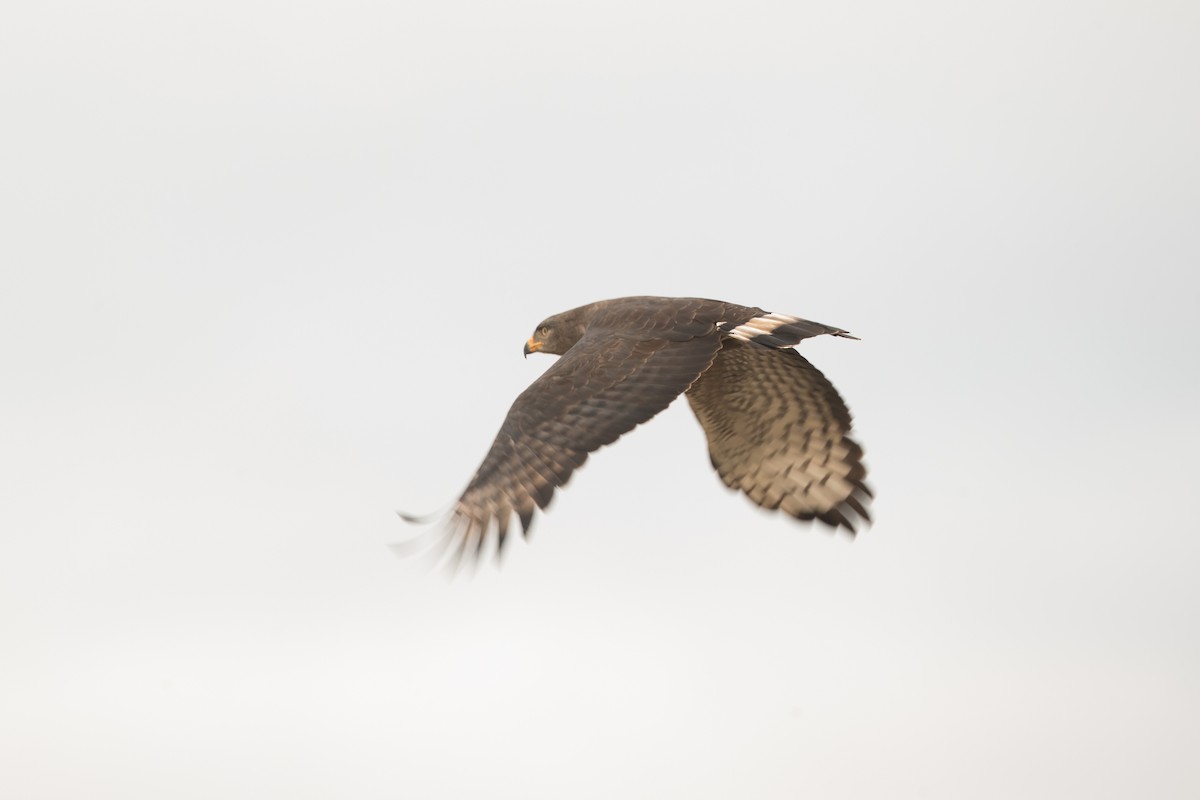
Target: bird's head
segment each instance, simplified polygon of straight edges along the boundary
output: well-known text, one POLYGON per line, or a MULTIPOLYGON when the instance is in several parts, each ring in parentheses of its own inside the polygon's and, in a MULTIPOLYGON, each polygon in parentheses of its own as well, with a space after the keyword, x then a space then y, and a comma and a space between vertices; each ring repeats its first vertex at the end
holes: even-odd
POLYGON ((535 352, 562 355, 583 336, 586 326, 586 315, 582 313, 583 309, 572 309, 574 310, 552 316, 541 322, 525 344, 524 349, 525 356, 535 352))

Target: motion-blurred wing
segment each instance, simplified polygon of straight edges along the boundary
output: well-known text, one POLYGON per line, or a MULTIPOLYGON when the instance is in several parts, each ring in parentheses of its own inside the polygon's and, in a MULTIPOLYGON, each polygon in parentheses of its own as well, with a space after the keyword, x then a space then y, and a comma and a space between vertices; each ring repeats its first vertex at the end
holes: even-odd
POLYGON ((719 333, 713 333, 684 341, 606 334, 585 336, 518 397, 511 408, 487 456, 456 505, 447 529, 447 543, 457 539, 456 561, 469 549, 478 553, 494 520, 498 531, 499 547, 503 546, 513 514, 527 532, 536 508, 545 508, 555 492, 586 459, 589 454, 662 411, 709 366, 720 347, 719 333))

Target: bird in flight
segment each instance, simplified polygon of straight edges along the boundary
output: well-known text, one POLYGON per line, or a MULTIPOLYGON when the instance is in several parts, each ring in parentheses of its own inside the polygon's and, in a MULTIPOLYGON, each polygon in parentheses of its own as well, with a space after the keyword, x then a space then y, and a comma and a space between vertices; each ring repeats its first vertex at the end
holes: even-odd
POLYGON ((592 453, 665 409, 680 393, 684 394, 706 434, 712 465, 725 483, 762 507, 854 532, 857 524, 871 521, 867 507, 871 498, 860 446, 850 438, 852 418, 842 398, 825 376, 792 348, 803 339, 823 334, 854 339, 846 330, 758 308, 699 298, 629 297, 591 303, 550 317, 539 324, 524 346, 524 353, 550 353, 561 357, 514 401, 487 455, 455 505, 443 530, 441 554, 454 545, 453 563, 479 556, 494 529, 498 553, 502 552, 515 515, 527 536, 536 510, 546 508, 555 492, 592 453))

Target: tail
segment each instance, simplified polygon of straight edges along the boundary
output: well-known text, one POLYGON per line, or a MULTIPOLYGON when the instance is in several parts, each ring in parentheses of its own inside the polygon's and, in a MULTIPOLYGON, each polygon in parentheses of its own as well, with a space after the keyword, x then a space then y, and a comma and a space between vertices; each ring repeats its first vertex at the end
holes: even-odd
POLYGON ((721 323, 719 329, 733 339, 774 348, 792 347, 804 339, 820 335, 831 335, 844 338, 855 339, 859 338, 842 329, 787 315, 771 313, 766 313, 739 324, 731 322, 721 323))

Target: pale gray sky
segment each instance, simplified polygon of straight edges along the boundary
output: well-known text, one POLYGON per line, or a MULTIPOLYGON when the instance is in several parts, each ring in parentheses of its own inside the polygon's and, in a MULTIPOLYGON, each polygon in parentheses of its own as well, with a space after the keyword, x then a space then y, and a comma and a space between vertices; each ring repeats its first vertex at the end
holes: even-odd
POLYGON ((1200 643, 1195 455, 1200 445, 1200 147, 1200 14, 1195 3, 795 3, 750 2, 118 3, 42 3, 8 11, 0 38, 0 327, 0 752, 0 795, 25 798, 295 797, 708 798, 1180 798, 1200 795, 1200 643), (519 354, 539 319, 590 300, 632 294, 700 295, 760 306, 848 328, 864 341, 813 340, 802 347, 853 406, 877 494, 875 526, 853 541, 754 510, 710 473, 701 432, 684 403, 595 456, 502 566, 450 584, 385 548, 407 534, 392 511, 442 508, 467 482, 514 397, 552 361, 519 354))

